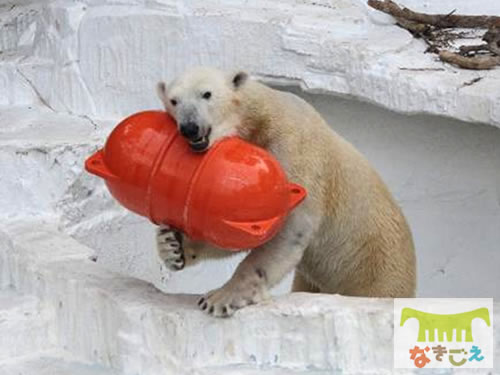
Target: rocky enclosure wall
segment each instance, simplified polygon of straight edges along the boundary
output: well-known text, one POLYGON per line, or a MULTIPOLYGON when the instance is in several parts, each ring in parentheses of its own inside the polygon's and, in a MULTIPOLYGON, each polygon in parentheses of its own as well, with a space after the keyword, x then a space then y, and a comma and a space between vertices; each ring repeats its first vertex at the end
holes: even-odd
MULTIPOLYGON (((153 88, 159 79, 169 80, 190 65, 209 64, 229 69, 242 68, 269 83, 290 86, 297 85, 310 94, 295 91, 317 107, 335 129, 358 147, 379 170, 405 211, 413 230, 419 258, 420 296, 499 296, 496 290, 500 215, 500 115, 500 70, 477 72, 459 70, 436 61, 435 55, 423 54, 424 44, 393 25, 391 18, 367 8, 362 0, 323 1, 286 0, 269 2, 144 0, 70 1, 27 0, 22 2, 0 1, 0 104, 10 109, 0 112, 2 168, 2 217, 49 214, 61 219, 61 227, 96 250, 100 263, 116 271, 154 282, 166 291, 201 292, 218 286, 231 274, 234 263, 206 265, 173 277, 159 272, 153 252, 152 227, 146 222, 120 209, 110 199, 101 182, 81 172, 84 157, 102 144, 105 136, 120 117, 143 109, 160 107, 153 88), (402 115, 351 99, 365 100, 407 115, 402 115)), ((420 10, 500 14, 500 4, 489 2, 405 0, 401 2, 420 10)), ((276 290, 280 294, 288 289, 288 280, 276 290)))
MULTIPOLYGON (((0 2, 0 104, 29 104, 40 102, 55 110, 101 118, 116 118, 157 104, 152 88, 160 78, 169 80, 191 65, 214 65, 224 68, 243 68, 267 81, 298 85, 307 91, 357 97, 401 112, 436 114, 500 126, 499 70, 481 73, 464 71, 437 62, 435 55, 423 54, 424 44, 396 26, 391 18, 367 7, 364 0, 285 0, 267 1, 195 0, 191 1, 163 0, 85 0, 79 1, 43 0, 7 1, 0 2), (474 85, 463 85, 478 76, 483 78, 474 85)), ((403 0, 403 4, 423 11, 500 14, 500 5, 493 1, 470 2, 466 0, 427 1, 403 0)))
MULTIPOLYGON (((196 297, 169 293, 201 293, 223 284, 238 261, 204 264, 174 275, 161 272, 155 256, 152 225, 115 204, 101 180, 83 172, 83 159, 101 146, 114 125, 124 116, 142 109, 160 108, 153 89, 159 79, 169 80, 190 65, 210 64, 228 69, 243 68, 259 78, 302 96, 317 108, 333 127, 361 150, 380 172, 408 217, 415 239, 418 257, 419 296, 499 297, 500 197, 500 69, 484 72, 463 71, 442 64, 405 31, 394 27, 392 19, 367 8, 364 0, 277 0, 273 1, 213 0, 57 0, 0 0, 0 313, 0 372, 25 373, 30 366, 41 374, 60 374, 47 364, 59 360, 59 365, 77 374, 158 374, 164 372, 208 374, 326 374, 392 373, 392 301, 324 295, 290 294, 265 304, 240 310, 231 320, 209 319, 195 306, 196 297), (73 359, 84 362, 86 372, 76 372, 73 359), (150 281, 167 294, 138 279, 150 281)), ((439 0, 400 0, 403 4, 425 11, 500 14, 498 1, 439 0)), ((289 290, 289 278, 273 290, 276 295, 289 290)), ((500 346, 496 335, 496 361, 500 346)))

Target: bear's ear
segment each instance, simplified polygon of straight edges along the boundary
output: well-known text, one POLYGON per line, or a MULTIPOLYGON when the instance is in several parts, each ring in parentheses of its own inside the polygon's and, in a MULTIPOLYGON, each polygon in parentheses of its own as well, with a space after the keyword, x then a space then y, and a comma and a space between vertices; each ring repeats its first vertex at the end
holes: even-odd
POLYGON ((160 83, 159 81, 156 87, 157 91, 157 94, 160 100, 161 100, 165 107, 167 107, 168 98, 167 94, 167 90, 165 82, 161 81, 160 83))
POLYGON ((240 71, 232 75, 232 83, 234 88, 237 89, 241 87, 247 80, 248 79, 248 75, 246 72, 240 71))

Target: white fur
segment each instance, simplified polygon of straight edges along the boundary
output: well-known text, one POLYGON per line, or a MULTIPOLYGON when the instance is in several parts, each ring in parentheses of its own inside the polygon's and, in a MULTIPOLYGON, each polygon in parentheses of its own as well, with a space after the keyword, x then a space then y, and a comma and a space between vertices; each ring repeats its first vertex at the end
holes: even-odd
MULTIPOLYGON (((210 145, 227 135, 237 135, 270 151, 280 162, 290 180, 302 184, 308 191, 308 198, 292 212, 280 233, 269 242, 249 253, 226 284, 200 299, 199 306, 213 316, 228 316, 241 307, 268 299, 268 289, 295 268, 294 291, 320 292, 362 296, 397 297, 411 297, 415 291, 415 258, 412 237, 405 219, 383 182, 366 160, 354 147, 333 131, 309 104, 292 94, 275 90, 247 78, 243 73, 225 73, 209 68, 198 68, 185 73, 167 87, 160 85, 159 94, 167 110, 179 121, 188 116, 194 117, 203 128, 211 128, 210 145), (211 90, 213 100, 204 100, 200 93, 211 90), (180 103, 174 107, 169 101, 174 98, 180 103)), ((195 243, 184 236, 183 246, 185 267, 203 258, 230 256, 231 252, 220 250, 206 244, 195 243)), ((167 244, 159 240, 158 250, 162 259, 169 263, 171 257, 165 255, 167 244)))

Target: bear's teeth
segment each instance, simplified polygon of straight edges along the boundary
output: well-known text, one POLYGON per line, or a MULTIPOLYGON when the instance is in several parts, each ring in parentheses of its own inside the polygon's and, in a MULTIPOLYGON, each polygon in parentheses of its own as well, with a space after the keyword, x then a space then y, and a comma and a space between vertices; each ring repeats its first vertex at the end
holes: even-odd
POLYGON ((202 137, 201 140, 190 142, 191 147, 193 150, 194 151, 200 152, 204 151, 208 148, 209 142, 208 137, 202 137))

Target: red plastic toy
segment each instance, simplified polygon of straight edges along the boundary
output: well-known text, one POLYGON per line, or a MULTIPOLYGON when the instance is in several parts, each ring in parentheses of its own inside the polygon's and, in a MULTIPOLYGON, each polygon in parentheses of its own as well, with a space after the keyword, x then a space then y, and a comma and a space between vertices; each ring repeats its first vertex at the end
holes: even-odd
POLYGON ((263 149, 235 137, 227 138, 215 143, 206 153, 194 153, 177 130, 175 120, 163 111, 145 111, 126 118, 113 130, 104 147, 88 158, 85 164, 87 171, 104 179, 111 193, 123 206, 140 215, 147 217, 156 224, 164 223, 179 229, 193 239, 206 241, 222 248, 231 249, 247 249, 256 247, 270 240, 280 229, 290 211, 305 198, 306 192, 303 187, 289 182, 276 159, 263 149))

